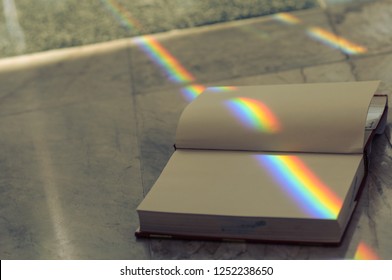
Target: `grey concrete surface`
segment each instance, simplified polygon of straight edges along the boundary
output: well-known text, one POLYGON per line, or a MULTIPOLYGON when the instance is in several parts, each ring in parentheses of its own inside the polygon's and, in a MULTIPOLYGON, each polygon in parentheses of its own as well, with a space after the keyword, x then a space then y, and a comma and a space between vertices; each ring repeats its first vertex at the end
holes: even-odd
POLYGON ((193 85, 237 85, 348 81, 382 79, 380 91, 392 97, 392 52, 386 44, 392 35, 380 31, 381 26, 391 27, 391 0, 378 0, 359 4, 353 3, 292 13, 285 17, 271 16, 144 37, 155 43, 155 54, 170 54, 176 63, 172 68, 163 62, 162 55, 152 55, 152 45, 141 44, 140 38, 126 39, 88 46, 52 51, 0 60, 0 259, 353 259, 359 244, 366 244, 380 259, 392 259, 392 177, 391 113, 386 132, 375 139, 370 161, 369 178, 342 244, 336 247, 193 241, 136 239, 133 234, 138 225, 135 209, 159 175, 171 154, 178 117, 189 101, 183 95, 183 89, 193 85), (355 35, 356 26, 366 26, 362 39, 355 35), (319 33, 311 33, 317 26, 319 33))
POLYGON ((1 142, 1 171, 5 175, 1 177, 0 216, 0 259, 66 259, 70 258, 85 259, 127 259, 132 253, 140 259, 149 257, 148 247, 134 239, 132 233, 137 227, 137 217, 134 209, 142 198, 138 143, 136 123, 131 121, 135 116, 132 97, 129 93, 130 82, 127 47, 123 47, 98 53, 94 52, 86 56, 75 57, 72 53, 60 61, 30 68, 24 65, 13 71, 1 68, 1 116, 0 120, 1 142), (115 68, 107 72, 107 66, 115 62, 115 68))
POLYGON ((392 31, 392 28, 389 21, 392 16, 392 12, 390 8, 392 4, 392 1, 376 1, 370 4, 367 2, 354 2, 349 5, 342 5, 330 6, 329 13, 331 20, 337 33, 352 41, 357 43, 367 48, 367 55, 381 53, 390 52, 392 49, 392 39, 390 35, 392 31), (359 18, 358 15, 362 15, 359 18))
MULTIPOLYGON (((204 83, 221 80, 227 77, 239 77, 271 72, 302 66, 306 66, 344 59, 344 55, 336 49, 327 47, 314 40, 309 40, 305 25, 290 26, 273 17, 267 20, 263 18, 256 20, 248 20, 246 24, 236 25, 229 28, 209 27, 207 32, 196 32, 190 36, 180 36, 172 35, 162 39, 161 43, 170 53, 174 53, 183 66, 194 76, 197 81, 204 83)), ((131 53, 135 82, 135 88, 136 92, 161 89, 171 85, 170 81, 151 60, 145 53, 144 48, 140 48, 131 53)), ((300 14, 300 18, 305 22, 310 22, 331 32, 326 16, 318 10, 309 10, 300 14)))
POLYGON ((259 16, 279 12, 305 9, 318 6, 317 0, 217 0, 213 1, 205 0, 107 0, 88 1, 68 0, 55 1, 46 0, 0 0, 0 57, 4 57, 53 49, 83 45, 146 34, 161 32, 176 29, 180 29, 259 16))

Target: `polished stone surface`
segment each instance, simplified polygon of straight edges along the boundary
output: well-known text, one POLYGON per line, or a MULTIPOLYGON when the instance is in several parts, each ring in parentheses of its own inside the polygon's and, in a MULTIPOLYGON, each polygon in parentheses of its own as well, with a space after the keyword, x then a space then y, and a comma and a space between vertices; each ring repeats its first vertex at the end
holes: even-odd
MULTIPOLYGON (((318 26, 330 32, 340 24, 329 20, 336 11, 341 12, 342 7, 334 9, 317 9, 293 14, 303 23, 289 26, 273 17, 236 22, 212 27, 158 35, 154 37, 194 78, 187 81, 170 79, 170 73, 148 55, 135 40, 125 40, 0 60, 0 222, 0 259, 353 259, 359 244, 366 244, 382 259, 392 259, 392 176, 391 113, 385 133, 375 138, 370 161, 369 178, 346 234, 340 246, 308 246, 276 244, 136 239, 133 234, 138 226, 136 208, 158 177, 173 151, 175 131, 179 116, 188 103, 180 90, 191 82, 206 85, 288 84, 292 83, 348 81, 382 79, 380 91, 392 97, 392 51, 367 41, 354 41, 369 47, 369 53, 351 55, 313 38, 306 33, 308 26, 318 26)), ((348 10, 349 17, 356 22, 368 21, 368 13, 360 13, 385 4, 388 0, 362 4, 368 7, 354 14, 348 10)), ((378 9, 379 17, 383 18, 383 11, 378 9)))

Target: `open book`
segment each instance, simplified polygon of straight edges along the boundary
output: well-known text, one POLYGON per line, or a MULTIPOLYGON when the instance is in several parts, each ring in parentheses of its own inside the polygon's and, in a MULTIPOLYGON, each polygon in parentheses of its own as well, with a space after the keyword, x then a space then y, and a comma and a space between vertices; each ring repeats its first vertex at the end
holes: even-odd
POLYGON ((323 243, 339 243, 356 205, 359 193, 367 175, 367 154, 374 134, 382 132, 386 122, 387 110, 387 96, 375 95, 379 82, 362 82, 257 86, 221 88, 209 88, 186 108, 180 118, 176 136, 175 151, 158 179, 137 210, 141 226, 135 234, 140 237, 152 236, 207 239, 228 239, 323 243))

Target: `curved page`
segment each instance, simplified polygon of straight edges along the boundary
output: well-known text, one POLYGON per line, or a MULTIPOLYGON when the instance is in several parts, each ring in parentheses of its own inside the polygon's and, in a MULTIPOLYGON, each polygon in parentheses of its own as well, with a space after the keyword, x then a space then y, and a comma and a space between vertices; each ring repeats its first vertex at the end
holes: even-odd
POLYGON ((176 141, 176 148, 271 151, 335 153, 362 153, 363 149, 365 125, 369 104, 378 86, 378 81, 366 82, 281 85, 232 87, 227 90, 221 90, 217 88, 209 88, 186 108, 181 116, 177 130, 176 141))

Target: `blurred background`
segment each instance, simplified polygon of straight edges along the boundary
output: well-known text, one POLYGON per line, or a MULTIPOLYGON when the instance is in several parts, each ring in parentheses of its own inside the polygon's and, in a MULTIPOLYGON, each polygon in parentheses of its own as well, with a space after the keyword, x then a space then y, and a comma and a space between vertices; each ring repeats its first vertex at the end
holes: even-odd
POLYGON ((127 37, 205 25, 254 17, 282 12, 306 9, 318 6, 320 2, 316 0, 180 0, 90 0, 85 1, 75 0, 0 0, 0 57, 14 56, 20 54, 36 52, 59 48, 77 46, 127 37), (132 22, 127 21, 126 18, 132 18, 132 22))

